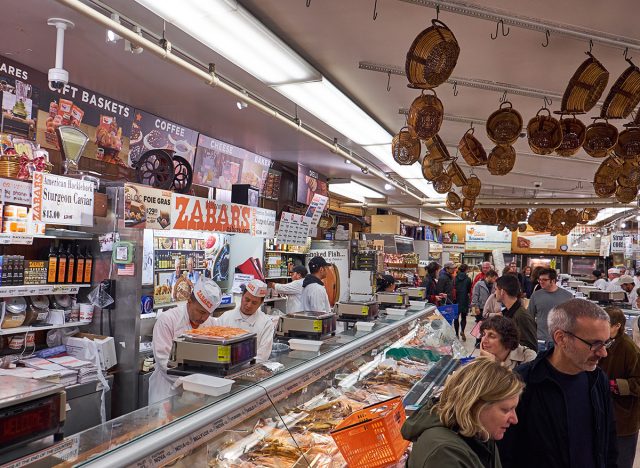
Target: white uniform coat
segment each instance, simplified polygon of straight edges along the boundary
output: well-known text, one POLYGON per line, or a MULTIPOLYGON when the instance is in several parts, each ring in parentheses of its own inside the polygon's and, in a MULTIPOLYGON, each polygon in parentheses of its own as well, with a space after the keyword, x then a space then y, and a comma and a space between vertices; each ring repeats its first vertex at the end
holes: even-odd
POLYGON ((324 312, 331 313, 332 309, 328 297, 325 287, 317 283, 312 283, 303 288, 302 297, 302 307, 305 312, 324 312))
POLYGON ((615 278, 613 279, 607 283, 607 286, 606 291, 610 292, 621 291, 622 291, 622 289, 619 283, 619 278, 615 278))
POLYGON ((217 325, 222 326, 240 328, 257 334, 257 351, 256 362, 263 362, 268 360, 272 349, 274 334, 274 324, 270 317, 260 310, 249 316, 245 315, 240 312, 240 307, 239 305, 234 309, 226 312, 217 319, 217 325))
MULTIPOLYGON (((155 369, 150 379, 148 397, 150 405, 157 402, 168 398, 177 394, 177 390, 172 390, 172 386, 175 382, 178 376, 172 376, 167 374, 167 363, 172 347, 173 339, 179 336, 183 333, 193 328, 190 322, 187 310, 187 303, 184 302, 169 310, 159 315, 153 330, 153 352, 155 360, 155 369)), ((215 326, 215 318, 211 317, 200 326, 215 326)))
POLYGON ((303 311, 301 296, 303 289, 303 279, 299 279, 287 284, 275 284, 274 288, 277 293, 284 294, 287 296, 286 312, 290 313, 303 311))
POLYGON ((601 290, 606 291, 607 289, 608 284, 607 280, 606 280, 602 278, 598 278, 593 284, 593 286, 601 290))

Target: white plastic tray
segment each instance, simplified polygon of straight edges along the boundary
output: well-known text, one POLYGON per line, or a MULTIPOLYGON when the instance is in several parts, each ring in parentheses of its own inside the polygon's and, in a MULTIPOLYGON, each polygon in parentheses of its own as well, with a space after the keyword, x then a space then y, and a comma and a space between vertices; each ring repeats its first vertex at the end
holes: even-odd
POLYGON ((407 311, 407 309, 388 308, 384 310, 388 316, 395 317, 402 317, 406 315, 407 311))
POLYGON ((295 339, 289 339, 289 345, 292 350, 307 351, 318 351, 323 343, 322 341, 311 340, 295 339))
POLYGON ((193 374, 186 377, 182 377, 181 379, 184 390, 214 396, 219 396, 228 393, 230 390, 232 385, 235 381, 233 380, 221 378, 204 374, 193 374))
POLYGON ((372 330, 375 326, 375 322, 358 321, 355 325, 357 331, 363 331, 367 332, 372 330))

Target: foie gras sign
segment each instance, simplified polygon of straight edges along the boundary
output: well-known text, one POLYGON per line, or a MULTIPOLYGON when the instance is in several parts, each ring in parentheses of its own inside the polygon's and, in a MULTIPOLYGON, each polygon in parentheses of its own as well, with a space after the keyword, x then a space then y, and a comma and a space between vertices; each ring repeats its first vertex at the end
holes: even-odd
POLYGON ((79 226, 93 226, 94 190, 94 186, 92 182, 39 172, 35 172, 33 176, 32 199, 33 220, 51 224, 79 226))

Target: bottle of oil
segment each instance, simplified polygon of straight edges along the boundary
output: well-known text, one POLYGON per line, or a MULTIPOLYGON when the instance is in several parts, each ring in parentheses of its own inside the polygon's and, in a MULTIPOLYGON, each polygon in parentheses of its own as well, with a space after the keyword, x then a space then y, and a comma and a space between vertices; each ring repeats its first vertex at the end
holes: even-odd
POLYGON ((57 260, 58 266, 57 270, 56 283, 66 283, 67 255, 63 245, 60 245, 58 251, 58 256, 57 260))
POLYGON ((74 251, 70 242, 67 247, 67 264, 66 283, 73 283, 75 276, 75 269, 76 265, 74 251))
POLYGON ((48 263, 47 284, 53 284, 56 282, 58 259, 56 246, 52 244, 50 247, 48 258, 48 263))
POLYGON ((84 281, 84 275, 85 259, 82 253, 80 248, 76 244, 75 248, 76 266, 74 277, 74 284, 82 284, 84 281))
POLYGON ((89 284, 91 283, 92 269, 94 259, 90 249, 87 247, 85 250, 84 258, 85 257, 84 279, 83 283, 89 284))

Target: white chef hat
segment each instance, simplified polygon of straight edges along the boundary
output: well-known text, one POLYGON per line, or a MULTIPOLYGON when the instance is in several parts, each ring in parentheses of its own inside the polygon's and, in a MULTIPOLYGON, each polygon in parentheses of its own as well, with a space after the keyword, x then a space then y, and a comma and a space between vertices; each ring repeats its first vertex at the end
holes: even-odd
POLYGON ((619 268, 618 268, 613 267, 608 269, 608 274, 619 274, 621 273, 619 268))
POLYGON ((267 294, 267 284, 257 279, 252 279, 246 286, 246 290, 251 294, 256 297, 261 298, 265 297, 267 294))
POLYGON ((201 278, 194 286, 193 294, 200 305, 207 310, 210 314, 221 304, 222 294, 220 287, 212 280, 208 278, 201 278))

